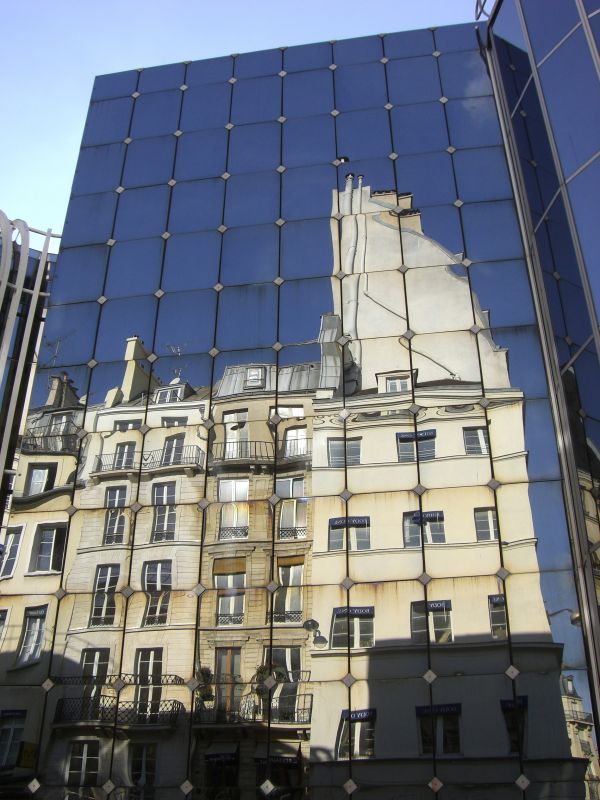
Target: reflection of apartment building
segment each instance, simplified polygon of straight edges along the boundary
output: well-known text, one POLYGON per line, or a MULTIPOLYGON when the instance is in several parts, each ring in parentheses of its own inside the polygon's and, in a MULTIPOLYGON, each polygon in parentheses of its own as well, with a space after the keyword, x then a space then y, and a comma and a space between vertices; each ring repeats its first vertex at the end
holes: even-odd
POLYGON ((595 800, 600 796, 599 786, 600 778, 597 747, 594 737, 594 723, 592 714, 584 710, 583 702, 575 687, 572 675, 562 675, 561 680, 563 705, 567 726, 571 751, 574 757, 587 759, 589 763, 586 774, 586 799, 595 800))

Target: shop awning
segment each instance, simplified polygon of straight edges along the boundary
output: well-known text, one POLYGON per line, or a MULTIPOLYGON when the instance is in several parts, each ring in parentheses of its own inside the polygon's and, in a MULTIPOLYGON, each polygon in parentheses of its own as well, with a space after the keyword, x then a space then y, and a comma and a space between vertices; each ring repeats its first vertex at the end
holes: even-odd
POLYGON ((238 742, 213 742, 207 749, 204 754, 205 761, 216 762, 231 763, 237 761, 238 749, 238 742))
MULTIPOLYGON (((275 763, 292 765, 296 765, 300 757, 300 745, 296 742, 271 742, 269 749, 269 758, 271 763, 275 763)), ((255 762, 267 762, 267 742, 264 743, 257 743, 254 758, 255 762)))

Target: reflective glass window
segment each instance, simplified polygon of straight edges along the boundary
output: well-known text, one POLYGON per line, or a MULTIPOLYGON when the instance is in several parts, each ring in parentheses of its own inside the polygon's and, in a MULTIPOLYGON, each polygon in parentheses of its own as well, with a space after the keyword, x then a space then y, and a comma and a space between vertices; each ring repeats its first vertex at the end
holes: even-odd
POLYGON ((133 103, 133 99, 129 97, 119 98, 92 103, 89 110, 83 135, 82 146, 89 146, 121 141, 128 136, 130 122, 133 103))
POLYGON ((352 160, 362 158, 380 157, 391 152, 388 113, 383 109, 351 112, 342 114, 337 118, 337 126, 338 146, 341 155, 347 156, 352 160))
POLYGON ((389 91, 389 102, 396 104, 406 104, 437 100, 442 96, 438 74, 436 59, 429 55, 421 58, 408 58, 389 62, 386 67, 387 71, 389 91))
POLYGON ((119 186, 126 146, 123 142, 86 148, 81 150, 74 179, 72 194, 89 194, 114 190, 119 186))
POLYGON ((289 119, 283 127, 283 155, 282 162, 286 167, 290 167, 331 162, 337 157, 335 134, 335 124, 332 116, 321 116, 304 117, 289 119))
POLYGON ((277 226, 267 225, 236 228, 228 230, 223 237, 223 246, 220 277, 220 282, 226 285, 268 281, 278 276, 279 237, 277 226))
POLYGON ((170 233, 183 233, 209 229, 216 229, 221 224, 223 204, 224 182, 220 179, 178 183, 173 189, 171 205, 168 225, 170 233))
POLYGON ((123 176, 122 185, 128 188, 147 185, 165 183, 172 177, 176 140, 174 136, 134 140, 127 148, 127 156, 123 176))
POLYGON ((176 180, 186 180, 220 176, 226 171, 227 144, 228 134, 224 127, 186 133, 179 138, 174 176, 176 180))
POLYGON ((336 172, 333 166, 324 165, 319 166, 289 169, 282 175, 282 218, 287 220, 301 219, 315 217, 325 217, 330 215, 332 210, 331 205, 332 201, 331 192, 336 180, 336 172))
POLYGON ((474 299, 481 308, 489 311, 490 324, 496 327, 529 324, 534 324, 535 315, 525 261, 507 261, 505 262, 482 263, 471 266, 470 278, 474 299))
POLYGON ((384 66, 378 63, 343 66, 339 66, 334 74, 335 84, 335 104, 337 109, 342 112, 364 108, 375 107, 379 108, 387 102, 386 76, 384 66))
POLYGON ((219 268, 219 259, 221 247, 221 234, 216 231, 206 231, 204 232, 170 236, 166 243, 162 281, 162 288, 166 291, 182 291, 186 290, 212 287, 218 282, 219 268))
POLYGON ((133 93, 136 89, 139 74, 137 70, 131 70, 118 73, 96 76, 92 93, 92 101, 108 99, 119 97, 124 97, 133 93))
POLYGON ((169 190, 167 186, 156 186, 144 188, 126 190, 120 197, 115 220, 114 233, 114 238, 118 240, 142 238, 161 235, 167 228, 167 212, 169 197, 169 190))
POLYGON ((600 158, 597 159, 585 169, 568 184, 568 190, 577 227, 580 245, 588 265, 587 271, 596 306, 596 314, 600 317, 600 271, 591 267, 600 251, 600 235, 597 217, 595 200, 600 179, 600 158))
POLYGON ((279 339, 283 344, 313 340, 320 326, 321 315, 331 308, 332 302, 330 286, 332 282, 327 278, 319 278, 297 281, 287 281, 280 287, 280 306, 279 339))
POLYGON ((333 258, 330 219, 322 219, 304 220, 286 223, 281 232, 281 275, 285 278, 297 278, 331 274, 331 267, 333 258))
POLYGON ((267 173, 258 173, 246 175, 234 175, 227 182, 224 223, 228 226, 240 226, 274 222, 279 218, 279 189, 280 179, 278 174, 274 171, 267 173))
POLYGON ((464 202, 510 198, 512 193, 505 157, 502 148, 489 148, 459 150, 453 155, 457 184, 458 197, 464 202), (485 180, 481 179, 485 174, 485 180))
POLYGON ((113 221, 118 195, 114 192, 74 197, 69 202, 61 243, 62 247, 100 243, 105 243, 111 236, 113 221))
POLYGON ((213 345, 215 309, 217 293, 211 290, 197 292, 168 293, 160 299, 154 351, 159 355, 169 355, 173 346, 184 347, 187 353, 207 352, 213 345), (202 320, 202 325, 198 324, 198 319, 202 320))
POLYGON ((413 56, 428 55, 434 52, 435 46, 432 30, 417 30, 386 34, 383 40, 385 52, 385 56, 391 59, 398 58, 408 58, 413 56))
POLYGON ((521 6, 536 63, 553 48, 580 20, 575 0, 562 0, 553 11, 550 19, 548 15, 548 4, 541 0, 526 0, 521 6))
POLYGON ((333 77, 332 71, 328 69, 292 73, 284 78, 283 89, 283 114, 287 117, 308 116, 316 114, 328 114, 334 109, 333 77))
POLYGON ((512 203, 508 202, 498 202, 494 203, 481 203, 465 205, 461 210, 463 223, 467 256, 472 260, 492 260, 518 258, 522 256, 522 247, 517 219, 512 203))
POLYGON ((181 112, 180 129, 186 131, 224 126, 229 120, 231 85, 225 82, 201 86, 191 86, 183 95, 183 104, 181 112))
POLYGON ((273 169, 280 164, 280 134, 281 124, 276 122, 262 124, 235 126, 230 133, 227 168, 230 173, 251 172, 273 169))
POLYGON ((456 198, 456 191, 451 158, 449 154, 443 151, 423 154, 399 157, 395 162, 398 189, 400 192, 411 191, 415 193, 415 206, 454 202, 456 198))
POLYGON ((159 286, 163 241, 160 237, 156 238, 117 242, 111 250, 104 295, 108 297, 128 296, 154 292, 159 286))
POLYGON ((102 306, 102 310, 96 346, 94 355, 97 361, 114 361, 123 359, 126 345, 126 339, 137 334, 149 348, 152 342, 157 300, 152 296, 150 297, 138 297, 108 301, 102 306))
POLYGON ((98 246, 63 249, 56 264, 52 285, 51 303, 58 304, 88 299, 95 301, 102 293, 108 250, 105 245, 98 246))
POLYGON ((492 97, 478 97, 461 100, 450 100, 446 105, 446 110, 450 135, 450 143, 455 147, 478 147, 503 144, 494 101, 492 97))
POLYGON ((332 63, 332 48, 330 44, 324 42, 313 44, 303 45, 286 48, 284 52, 284 69, 289 72, 322 68, 327 67, 332 63))
POLYGON ((190 87, 198 85, 209 84, 227 81, 232 76, 234 62, 233 58, 229 56, 221 57, 197 61, 194 61, 187 65, 186 78, 186 84, 190 87))
POLYGON ((235 74, 238 79, 245 78, 249 78, 278 73, 282 68, 282 52, 278 49, 273 49, 256 52, 244 53, 236 56, 235 63, 235 74))
POLYGON ((334 64, 354 64, 375 61, 381 58, 383 54, 382 49, 381 38, 377 36, 369 36, 337 41, 333 43, 334 64))
POLYGON ((141 93, 148 92, 156 92, 162 90, 178 88, 184 83, 185 73, 185 65, 182 63, 176 63, 163 66, 152 67, 143 69, 140 74, 138 89, 141 93))
POLYGON ((392 122, 394 149, 399 155, 445 149, 449 143, 443 108, 440 103, 424 103, 420 104, 393 108, 390 114, 392 122))
POLYGON ((472 23, 453 25, 441 27, 434 30, 434 36, 437 49, 442 52, 478 49, 478 41, 476 31, 476 26, 472 23))
POLYGON ((243 124, 277 119, 281 114, 281 79, 275 76, 258 78, 247 80, 240 80, 234 84, 231 111, 231 121, 235 124, 243 124))
POLYGON ((97 302, 91 303, 80 303, 53 307, 49 310, 44 329, 44 336, 41 347, 39 358, 41 366, 54 366, 85 363, 92 357, 96 322, 100 308, 97 302))
POLYGON ((138 97, 135 102, 131 127, 131 136, 135 139, 136 137, 157 136, 171 134, 178 128, 182 92, 178 91, 167 91, 165 92, 158 92, 138 97))
POLYGON ((484 58, 477 49, 470 52, 443 53, 439 59, 439 63, 442 87, 442 94, 447 98, 492 95, 492 88, 484 58))
POLYGON ((239 349, 266 346, 271 346, 277 339, 276 315, 277 287, 272 284, 259 284, 251 286, 224 288, 220 294, 219 307, 219 314, 216 346, 220 349, 239 349), (261 314, 256 313, 257 308, 261 308, 261 314))

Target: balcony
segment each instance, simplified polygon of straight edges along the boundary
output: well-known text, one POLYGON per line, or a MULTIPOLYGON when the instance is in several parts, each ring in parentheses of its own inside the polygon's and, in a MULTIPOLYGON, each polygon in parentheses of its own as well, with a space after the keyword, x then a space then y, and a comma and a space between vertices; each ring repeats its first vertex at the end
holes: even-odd
POLYGON ((574 710, 566 710, 565 715, 568 721, 573 721, 585 723, 591 725, 593 724, 593 717, 591 713, 578 711, 574 710))
POLYGON ((184 705, 179 701, 173 700, 140 702, 136 701, 122 701, 118 703, 117 698, 102 695, 94 698, 62 698, 58 701, 53 725, 101 724, 123 726, 145 726, 173 727, 177 722, 179 714, 184 711, 184 705))
POLYGON ((200 447, 195 445, 186 445, 184 446, 175 448, 172 452, 167 452, 163 449, 145 452, 142 456, 141 468, 143 472, 163 470, 171 468, 185 468, 185 471, 193 474, 202 468, 204 457, 204 453, 200 447))
POLYGON ((277 623, 298 624, 302 623, 303 614, 302 610, 290 610, 286 611, 273 611, 273 622, 277 623))
POLYGON ((218 613, 216 617, 216 626, 223 626, 242 625, 244 621, 244 612, 236 614, 224 614, 218 613))
POLYGON ((128 726, 149 726, 172 727, 176 725, 179 714, 185 710, 182 702, 175 700, 166 700, 161 702, 149 701, 145 702, 133 701, 120 701, 117 712, 117 725, 128 726))
POLYGON ((217 442, 213 443, 209 460, 209 464, 222 467, 231 466, 239 467, 240 464, 259 465, 270 465, 274 464, 275 455, 273 442, 267 441, 239 441, 237 442, 217 442))
POLYGON ((219 541, 247 539, 249 532, 249 526, 241 526, 227 527, 219 527, 219 541))
POLYGON ((77 435, 80 429, 73 423, 66 423, 60 426, 60 430, 53 430, 52 427, 45 427, 31 428, 26 431, 21 442, 21 451, 25 453, 61 453, 73 455, 77 454, 79 446, 79 439, 77 435))
POLYGON ((135 473, 139 471, 140 465, 138 452, 125 455, 119 453, 115 453, 100 455, 96 456, 94 464, 90 474, 94 475, 118 473, 135 473))
POLYGON ((278 536, 278 540, 292 540, 305 539, 307 535, 307 527, 284 527, 279 529, 278 536))
POLYGON ((112 725, 115 721, 116 715, 117 701, 115 697, 101 695, 96 697, 74 698, 62 698, 58 701, 53 723, 55 725, 92 723, 112 725))
POLYGON ((231 704, 216 704, 212 701, 205 701, 199 695, 196 699, 193 717, 194 725, 215 724, 248 724, 256 723, 265 724, 270 720, 272 724, 278 724, 303 725, 310 724, 312 712, 312 694, 304 694, 273 698, 269 701, 268 696, 262 697, 255 692, 251 692, 239 698, 231 697, 231 704))
POLYGON ((293 439, 288 441, 284 440, 283 444, 277 449, 277 460, 278 464, 298 463, 309 462, 312 457, 312 439, 297 440, 293 439))

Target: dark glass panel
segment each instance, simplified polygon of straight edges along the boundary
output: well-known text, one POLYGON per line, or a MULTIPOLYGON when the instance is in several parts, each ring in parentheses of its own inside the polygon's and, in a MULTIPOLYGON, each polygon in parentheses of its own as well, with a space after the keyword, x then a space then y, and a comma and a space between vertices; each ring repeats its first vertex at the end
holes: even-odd
POLYGON ((335 105, 340 112, 372 107, 382 107, 387 101, 387 96, 384 65, 378 63, 337 67, 334 73, 335 87, 335 105))
POLYGON ((528 0, 521 5, 532 49, 536 63, 541 60, 580 20, 575 0, 564 0, 552 6, 552 13, 550 19, 548 13, 548 4, 542 0, 528 0))
POLYGON ((447 203, 453 202, 456 198, 456 191, 452 167, 452 159, 450 155, 444 152, 433 152, 425 154, 400 157, 395 162, 398 188, 399 192, 414 192, 414 206, 447 203))
POLYGON ((500 262, 473 264, 469 271, 474 301, 479 303, 481 309, 488 310, 490 324, 495 327, 535 324, 535 314, 531 297, 531 291, 525 263, 521 261, 500 262))
POLYGON ((232 101, 231 120, 234 124, 243 124, 277 119, 281 114, 281 79, 276 76, 237 81, 234 85, 232 101))
POLYGON ((334 109, 333 76, 331 69, 300 72, 286 76, 283 86, 283 114, 287 117, 310 116, 316 114, 329 113, 334 109))
POLYGON ((434 29, 434 38, 436 43, 436 47, 439 51, 444 52, 463 50, 473 50, 479 48, 476 30, 476 25, 473 23, 462 24, 442 27, 434 29))
POLYGON ((542 261, 544 268, 550 271, 558 271, 560 275, 577 285, 581 285, 581 281, 572 238, 562 196, 559 194, 549 211, 545 220, 536 232, 536 236, 540 250, 543 254, 542 261))
POLYGON ((454 161, 458 192, 458 197, 464 202, 471 202, 513 197, 504 153, 502 148, 483 148, 479 149, 457 151, 454 155, 454 161))
MULTIPOLYGON (((159 358, 152 366, 152 376, 165 385, 172 381, 178 375, 195 389, 210 386, 213 359, 206 354, 193 354, 183 350, 181 355, 172 356, 159 358)), ((173 408, 173 416, 177 415, 176 408, 173 408)), ((208 395, 204 406, 208 405, 208 395)))
POLYGON ((219 176, 225 172, 226 167, 227 145, 228 134, 224 127, 186 133, 179 138, 174 176, 176 180, 186 180, 219 176))
POLYGON ((160 238, 155 238, 120 242, 112 246, 104 294, 110 298, 144 294, 154 292, 159 286, 162 253, 164 241, 160 238))
POLYGON ((174 188, 172 194, 172 201, 169 218, 169 228, 171 233, 184 233, 212 228, 216 229, 220 225, 222 217, 224 186, 224 181, 220 179, 178 183, 174 188))
POLYGON ((133 102, 132 98, 128 97, 97 102, 90 105, 82 140, 82 146, 89 146, 124 140, 128 134, 133 102))
POLYGON ((330 216, 332 208, 332 192, 336 184, 336 169, 332 166, 317 166, 287 170, 282 177, 282 217, 286 220, 330 216))
POLYGON ((169 189, 166 185, 144 188, 127 190, 120 197, 115 221, 114 238, 118 240, 125 239, 143 238, 160 235, 167 229, 167 213, 169 197, 169 189))
POLYGON ((190 291, 175 293, 168 293, 159 300, 158 317, 155 338, 154 352, 158 355, 168 355, 173 352, 172 348, 180 348, 186 353, 196 353, 207 352, 213 345, 217 292, 211 289, 203 291, 190 291), (200 319, 203 324, 197 324, 200 319))
POLYGON ((59 304, 87 300, 96 300, 102 293, 107 256, 109 251, 105 245, 91 247, 62 249, 53 273, 50 302, 54 304, 59 304))
MULTIPOLYGON (((123 341, 122 349, 117 360, 109 363, 101 363, 94 367, 90 372, 89 389, 87 402, 88 408, 91 407, 87 414, 84 427, 90 432, 94 430, 95 416, 93 407, 106 402, 107 395, 110 390, 122 385, 127 362, 124 360, 126 343, 123 341)), ((139 417, 144 417, 146 398, 141 396, 147 394, 149 386, 150 366, 147 361, 141 360, 136 362, 143 375, 138 385, 139 394, 131 398, 138 406, 139 417)), ((132 439, 138 439, 139 433, 132 433, 132 439)), ((113 445, 109 451, 114 453, 115 449, 113 445)))
MULTIPOLYGON (((548 302, 553 331, 555 335, 564 337, 566 334, 565 324, 557 280, 549 272, 543 272, 543 279, 545 287, 546 295, 548 302)), ((558 363, 563 363, 562 358, 558 363)))
MULTIPOLYGON (((522 391, 527 398, 537 398, 546 397, 548 392, 539 337, 535 327, 518 327, 497 329, 492 327, 491 333, 494 343, 499 347, 506 348, 508 352, 508 368, 511 386, 522 391)), ((482 367, 484 382, 489 383, 487 376, 487 366, 484 362, 482 367)))
POLYGON ((313 44, 296 46, 286 48, 284 52, 284 69, 288 72, 304 70, 316 69, 329 66, 332 62, 332 48, 330 44, 325 42, 313 44))
POLYGON ((134 107, 131 131, 131 137, 159 136, 174 133, 178 126, 181 103, 181 91, 167 91, 154 93, 147 95, 142 95, 137 99, 134 107))
POLYGON ((560 294, 564 315, 567 335, 578 345, 583 344, 591 334, 591 327, 588 308, 585 296, 582 288, 573 284, 566 280, 560 280, 558 283, 558 289, 560 294))
POLYGON ((379 110, 368 110, 341 114, 337 119, 338 147, 341 155, 348 156, 350 160, 381 157, 392 152, 390 138, 388 114, 383 108, 379 110))
POLYGON ((122 299, 110 300, 103 304, 94 358, 98 361, 114 361, 123 358, 127 339, 137 335, 149 350, 153 338, 157 301, 154 297, 145 296, 122 299))
POLYGON ((220 251, 221 247, 221 234, 216 231, 171 236, 168 240, 166 245, 162 283, 162 287, 166 291, 180 291, 213 287, 218 281, 220 251))
POLYGON ((139 93, 150 92, 155 92, 163 90, 179 88, 185 81, 185 65, 181 63, 168 64, 168 65, 145 68, 141 71, 138 88, 139 93))
POLYGON ((522 247, 517 219, 512 202, 501 201, 494 203, 483 203, 471 204, 461 207, 467 256, 472 260, 490 260, 518 258, 522 257, 522 247))
POLYGON ((272 284, 259 284, 250 286, 224 288, 220 294, 216 346, 220 349, 232 350, 245 348, 268 347, 275 343, 277 335, 277 287, 272 284), (262 311, 257 313, 259 307, 262 311))
POLYGON ((403 104, 417 103, 432 100, 438 100, 442 94, 438 74, 436 59, 429 55, 422 57, 398 60, 390 62, 386 67, 387 71, 390 103, 403 104))
POLYGON ((335 125, 333 117, 329 115, 305 117, 288 120, 283 127, 283 153, 282 162, 286 167, 290 167, 331 162, 337 157, 335 137, 335 125))
POLYGON ((122 183, 126 188, 165 183, 172 177, 176 140, 174 136, 135 140, 127 147, 127 155, 122 183))
POLYGON ((338 65, 343 64, 352 64, 361 63, 378 60, 383 56, 381 38, 377 36, 369 36, 333 42, 334 63, 338 65))
POLYGON ((225 285, 266 282, 277 277, 278 272, 279 238, 277 226, 272 224, 260 226, 234 228, 227 231, 223 236, 223 248, 219 281, 225 285))
POLYGON ((95 79, 91 99, 93 101, 105 100, 129 95, 135 91, 139 74, 136 69, 117 73, 97 76, 95 79))
POLYGON ((473 52, 462 52, 443 54, 439 59, 442 90, 442 94, 448 98, 457 97, 492 95, 492 86, 487 71, 485 62, 478 50, 473 52))
POLYGON ((222 57, 196 61, 188 64, 186 75, 186 84, 191 87, 193 86, 227 81, 233 74, 233 70, 234 60, 229 56, 222 57))
POLYGON ((600 15, 596 15, 591 17, 589 21, 592 32, 597 48, 600 48, 600 15))
POLYGON ((394 108, 390 113, 392 122, 394 150, 400 155, 446 149, 449 143, 443 108, 440 103, 425 103, 423 104, 394 108))
POLYGON ((262 124, 237 126, 230 132, 229 149, 227 165, 228 172, 233 173, 254 172, 263 170, 274 169, 280 164, 280 135, 281 124, 276 122, 262 124))
MULTIPOLYGON (((598 365, 594 343, 590 343, 583 352, 580 353, 573 366, 577 380, 577 386, 580 406, 585 411, 587 415, 600 420, 600 368, 598 365)), ((598 455, 594 458, 598 459, 598 455)))
POLYGON ((408 58, 413 56, 426 55, 433 53, 435 46, 433 38, 433 34, 431 30, 417 30, 386 34, 383 40, 385 53, 385 56, 389 58, 408 58))
POLYGON ((494 101, 492 98, 483 97, 481 98, 470 98, 463 100, 450 100, 446 105, 447 116, 451 143, 454 147, 478 147, 503 144, 494 101))
POLYGON ((122 142, 112 144, 85 148, 81 150, 76 169, 72 190, 72 195, 83 194, 89 194, 114 190, 120 183, 121 173, 126 146, 122 142))
POLYGON ((39 363, 41 367, 58 367, 63 365, 82 364, 92 358, 97 321, 100 305, 95 302, 50 307, 45 324, 43 340, 40 350, 39 363))
POLYGON ((287 281, 280 287, 279 340, 284 344, 312 341, 318 338, 322 315, 333 311, 333 300, 331 294, 331 280, 327 278, 317 278, 311 280, 287 281))
POLYGON ((240 226, 274 222, 279 216, 279 187, 280 179, 278 174, 274 171, 270 173, 261 173, 233 176, 228 180, 227 185, 225 212, 225 226, 240 226))
POLYGON ((281 276, 287 279, 309 277, 323 275, 331 275, 333 267, 333 260, 331 230, 331 222, 329 218, 322 219, 304 220, 286 223, 281 232, 281 276))
POLYGON ((579 29, 538 69, 550 120, 564 173, 567 177, 584 162, 600 149, 600 82, 582 29, 579 29), (565 81, 565 74, 569 75, 569 80, 565 81), (573 91, 573 86, 577 86, 577 91, 573 91))
POLYGON ((444 205, 444 206, 425 207, 421 209, 421 219, 423 234, 442 244, 450 253, 458 254, 464 252, 464 246, 461 229, 459 210, 453 206, 444 205))
POLYGON ((277 74, 282 68, 282 54, 280 49, 273 49, 256 52, 246 53, 236 56, 235 61, 235 75, 237 79, 246 78, 251 78, 260 76, 277 74))
POLYGON ((185 131, 224 126, 229 120, 231 89, 230 83, 220 83, 211 85, 192 87, 184 93, 180 125, 181 130, 185 131))
POLYGON ((600 318, 600 271, 592 266, 597 258, 600 251, 600 236, 597 211, 597 194, 600 183, 600 158, 597 159, 585 169, 568 184, 568 190, 576 223, 579 240, 584 258, 589 266, 587 270, 596 307, 596 314, 600 318))
MULTIPOLYGON (((30 411, 45 405, 50 405, 52 400, 50 396, 54 382, 53 378, 57 376, 58 368, 51 367, 47 369, 37 369, 35 375, 29 407, 30 411)), ((62 368, 60 372, 63 382, 69 384, 77 399, 84 397, 87 393, 90 370, 86 365, 70 365, 67 369, 62 368)), ((54 353, 55 346, 51 349, 54 353)))
MULTIPOLYGON (((524 421, 525 427, 525 446, 528 454, 527 459, 527 468, 530 481, 547 480, 560 480, 560 471, 556 441, 551 409, 549 401, 542 399, 526 400, 524 421)), ((538 373, 542 371, 542 365, 534 362, 533 371, 538 373)))
POLYGON ((503 38, 513 46, 510 50, 511 55, 520 51, 524 54, 527 49, 515 0, 508 0, 507 2, 503 2, 494 20, 492 29, 495 36, 503 38))
POLYGON ((104 243, 110 238, 111 234, 118 195, 114 192, 76 197, 72 197, 69 203, 61 243, 63 247, 96 243, 104 243))

